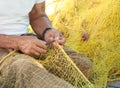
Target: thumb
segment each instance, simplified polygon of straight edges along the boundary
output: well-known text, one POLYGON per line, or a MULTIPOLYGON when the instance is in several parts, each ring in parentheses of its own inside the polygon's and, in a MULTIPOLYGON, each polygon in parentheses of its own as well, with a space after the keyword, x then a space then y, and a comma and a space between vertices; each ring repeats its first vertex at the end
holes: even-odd
POLYGON ((53 37, 49 37, 46 41, 48 43, 49 43, 55 40, 53 37))

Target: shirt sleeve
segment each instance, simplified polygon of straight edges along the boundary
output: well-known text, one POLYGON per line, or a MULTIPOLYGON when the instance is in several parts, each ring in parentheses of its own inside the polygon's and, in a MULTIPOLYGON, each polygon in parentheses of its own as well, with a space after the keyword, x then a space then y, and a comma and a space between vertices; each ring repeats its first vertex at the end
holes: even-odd
POLYGON ((46 0, 36 0, 36 3, 41 3, 45 1, 46 0))

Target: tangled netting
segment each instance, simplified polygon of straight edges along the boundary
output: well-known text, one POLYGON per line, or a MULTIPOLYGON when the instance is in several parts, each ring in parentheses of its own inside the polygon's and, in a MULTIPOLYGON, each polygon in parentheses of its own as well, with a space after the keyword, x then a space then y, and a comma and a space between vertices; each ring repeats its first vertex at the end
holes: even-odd
MULTIPOLYGON (((80 53, 82 53, 86 55, 90 58, 92 59, 93 63, 93 72, 92 70, 93 75, 91 76, 92 80, 94 83, 96 88, 106 88, 108 83, 109 82, 116 81, 120 81, 120 77, 118 76, 120 73, 120 0, 54 0, 56 1, 55 13, 49 16, 51 19, 54 27, 60 30, 64 35, 67 39, 67 45, 74 49, 80 53), (86 41, 82 39, 82 35, 87 32, 90 36, 88 40, 86 41)), ((54 5, 55 3, 53 3, 53 7, 54 5)))

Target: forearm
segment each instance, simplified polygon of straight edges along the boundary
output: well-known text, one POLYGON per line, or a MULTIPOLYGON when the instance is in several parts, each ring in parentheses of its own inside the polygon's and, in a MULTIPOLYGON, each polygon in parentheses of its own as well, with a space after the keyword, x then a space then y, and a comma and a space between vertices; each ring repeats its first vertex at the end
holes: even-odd
POLYGON ((32 27, 36 34, 42 34, 45 29, 48 28, 52 28, 52 27, 51 23, 46 15, 42 15, 44 16, 41 16, 35 19, 36 20, 31 20, 30 23, 32 27))
POLYGON ((52 26, 50 20, 49 21, 48 17, 45 12, 45 2, 41 2, 43 3, 35 4, 34 6, 30 13, 29 12, 30 23, 32 27, 36 34, 42 34, 45 29, 48 28, 52 28, 52 26))
POLYGON ((6 48, 10 49, 8 48, 17 49, 18 48, 17 44, 17 40, 18 36, 12 36, 8 35, 0 34, 0 48, 6 48))
POLYGON ((13 36, 0 34, 0 48, 12 49, 19 50, 23 53, 31 56, 40 56, 40 54, 41 54, 44 53, 42 54, 46 53, 46 42, 40 40, 35 36, 13 36))

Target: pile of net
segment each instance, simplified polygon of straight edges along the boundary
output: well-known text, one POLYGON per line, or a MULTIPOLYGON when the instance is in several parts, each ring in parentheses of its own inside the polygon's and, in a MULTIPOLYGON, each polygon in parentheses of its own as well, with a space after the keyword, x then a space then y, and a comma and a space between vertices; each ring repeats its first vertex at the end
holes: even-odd
POLYGON ((119 80, 120 78, 117 78, 120 73, 120 0, 55 0, 54 4, 56 4, 55 10, 54 14, 50 15, 49 16, 53 24, 53 26, 61 31, 67 39, 67 45, 73 48, 80 53, 87 55, 92 60, 94 64, 93 69, 93 75, 91 76, 91 80, 95 85, 98 88, 106 88, 108 82, 119 80), (88 40, 89 41, 83 41, 82 38, 82 34, 84 33, 88 33, 90 36, 88 40))

